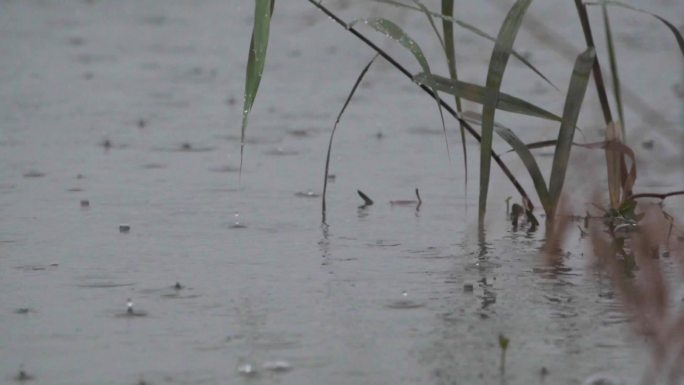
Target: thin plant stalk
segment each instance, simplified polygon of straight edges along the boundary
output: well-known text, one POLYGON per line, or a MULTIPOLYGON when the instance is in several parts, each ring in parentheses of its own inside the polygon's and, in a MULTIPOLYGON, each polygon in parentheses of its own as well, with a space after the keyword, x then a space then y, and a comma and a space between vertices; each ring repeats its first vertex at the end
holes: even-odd
POLYGON ((326 197, 329 172, 329 168, 332 149, 333 138, 341 118, 359 85, 373 63, 380 54, 376 54, 368 63, 357 78, 344 104, 337 117, 332 130, 329 140, 326 158, 322 199, 322 222, 326 224, 326 197))

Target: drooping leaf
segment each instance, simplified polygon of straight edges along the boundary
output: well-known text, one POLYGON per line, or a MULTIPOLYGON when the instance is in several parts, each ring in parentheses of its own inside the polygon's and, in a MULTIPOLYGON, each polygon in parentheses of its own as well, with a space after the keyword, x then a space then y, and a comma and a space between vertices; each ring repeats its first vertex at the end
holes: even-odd
POLYGON ((549 191, 552 203, 552 214, 558 202, 562 191, 571 150, 576 124, 584 97, 592 68, 595 60, 595 53, 594 49, 590 47, 579 55, 575 63, 568 90, 566 97, 563 116, 558 136, 558 140, 554 156, 549 185, 549 191))
POLYGON ((265 63, 270 31, 270 23, 275 0, 255 0, 255 8, 253 29, 251 39, 247 67, 245 84, 243 113, 242 117, 241 134, 240 171, 242 170, 246 131, 248 121, 248 117, 253 105, 263 73, 265 63))
POLYGON ((421 73, 414 76, 415 81, 437 90, 443 92, 474 102, 487 106, 506 111, 557 121, 561 121, 561 117, 522 99, 484 87, 471 83, 455 80, 432 74, 421 73))
POLYGON ((640 9, 622 2, 614 0, 603 0, 595 2, 586 2, 585 5, 601 5, 603 4, 620 7, 631 10, 637 12, 646 14, 651 16, 655 18, 661 22, 671 31, 675 38, 683 56, 684 54, 684 38, 678 28, 674 26, 671 22, 664 18, 658 15, 642 9, 640 9))
MULTIPOLYGON (((454 18, 453 15, 447 15, 443 10, 443 14, 431 11, 430 12, 433 16, 457 25, 462 28, 481 37, 496 43, 497 39, 483 31, 483 30, 471 24, 459 19, 454 18)), ((559 91, 558 87, 552 82, 538 69, 527 60, 523 55, 512 49, 511 50, 510 54, 530 69, 548 84, 556 90, 559 91)), ((421 11, 421 9, 395 0, 371 0, 373 1, 387 4, 416 11, 421 11)))
POLYGON ((396 41, 410 51, 418 62, 424 72, 430 73, 430 70, 428 62, 424 55, 422 50, 418 44, 396 24, 389 20, 382 18, 367 18, 356 20, 349 24, 351 26, 362 23, 371 27, 377 31, 396 41))
MULTIPOLYGON (((443 49, 445 49, 445 43, 436 26, 433 17, 427 8, 418 0, 413 0, 416 5, 421 9, 426 16, 439 42, 443 49)), ((441 105, 438 101, 437 103, 444 135, 445 144, 449 161, 451 161, 451 156, 449 146, 447 133, 446 126, 442 109, 441 105)))

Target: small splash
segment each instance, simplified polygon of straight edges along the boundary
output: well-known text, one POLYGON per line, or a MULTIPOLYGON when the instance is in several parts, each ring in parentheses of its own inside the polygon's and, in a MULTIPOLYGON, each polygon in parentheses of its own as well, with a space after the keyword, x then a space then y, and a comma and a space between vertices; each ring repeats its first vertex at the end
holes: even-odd
POLYGON ((293 195, 297 197, 308 198, 315 198, 320 197, 320 194, 316 193, 311 190, 309 190, 302 192, 298 192, 293 195))
POLYGON ((228 226, 232 229, 243 229, 248 227, 244 224, 238 211, 235 211, 233 215, 233 220, 230 226, 228 226))
POLYGON ((252 365, 247 363, 238 366, 237 370, 241 375, 251 377, 251 376, 255 376, 257 373, 256 368, 252 365))
POLYGON ((227 166, 212 167, 208 169, 210 172, 223 173, 235 173, 240 171, 238 167, 236 167, 225 165, 227 166))
POLYGON ((292 156, 297 155, 300 153, 297 151, 284 148, 284 147, 279 146, 274 149, 265 152, 266 155, 283 156, 292 156))
POLYGON ((45 176, 46 174, 40 171, 34 170, 30 170, 23 174, 23 177, 26 178, 40 178, 45 176))
POLYGON ((275 360, 273 361, 267 361, 263 363, 262 368, 265 370, 275 372, 286 372, 292 369, 292 367, 290 363, 284 360, 275 360))
POLYGON ((387 304, 386 307, 392 309, 411 309, 420 308, 425 306, 424 304, 408 299, 409 296, 407 291, 402 291, 401 295, 401 299, 393 301, 387 304))
POLYGON ((126 309, 125 313, 121 313, 117 315, 117 317, 124 318, 140 317, 144 317, 147 316, 147 313, 143 311, 135 310, 133 301, 129 298, 126 303, 126 309))
POLYGON ((616 376, 608 373, 597 373, 589 376, 583 383, 583 385, 623 385, 625 384, 623 380, 616 376))

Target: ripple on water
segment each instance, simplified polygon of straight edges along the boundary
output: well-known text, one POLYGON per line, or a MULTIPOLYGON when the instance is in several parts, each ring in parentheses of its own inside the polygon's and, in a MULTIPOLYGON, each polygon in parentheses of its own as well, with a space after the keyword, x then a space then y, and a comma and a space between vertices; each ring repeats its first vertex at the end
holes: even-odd
POLYGON ((195 153, 208 152, 212 151, 216 149, 216 147, 208 146, 197 146, 192 144, 188 142, 184 142, 176 146, 170 147, 156 147, 151 150, 155 151, 166 152, 189 153, 195 153))
POLYGON ((136 283, 126 282, 127 283, 108 281, 102 281, 100 282, 91 282, 87 283, 77 284, 77 287, 86 288, 104 289, 109 288, 114 288, 132 286, 136 283))
POLYGON ((383 307, 390 309, 414 309, 426 307, 424 303, 414 301, 405 299, 400 300, 396 300, 388 303, 383 307))
POLYGON ((235 173, 240 171, 239 167, 235 167, 227 165, 222 166, 212 167, 211 166, 208 170, 211 172, 222 173, 235 173))
POLYGON ((296 192, 294 195, 295 197, 308 198, 317 198, 321 196, 320 194, 316 193, 311 190, 307 190, 307 191, 296 192))
POLYGON ((277 147, 275 148, 264 152, 265 155, 276 156, 294 156, 299 154, 299 152, 295 150, 289 149, 287 149, 283 147, 277 147))

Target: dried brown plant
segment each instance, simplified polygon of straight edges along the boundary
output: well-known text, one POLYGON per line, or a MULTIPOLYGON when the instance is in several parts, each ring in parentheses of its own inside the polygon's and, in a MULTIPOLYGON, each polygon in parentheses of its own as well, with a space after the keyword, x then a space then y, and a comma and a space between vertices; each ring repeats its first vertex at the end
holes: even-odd
POLYGON ((645 371, 641 383, 650 385, 663 381, 667 384, 680 384, 684 377, 684 313, 677 309, 672 302, 674 295, 660 256, 659 251, 663 249, 683 267, 682 242, 678 236, 672 243, 673 218, 658 205, 650 205, 645 208, 637 230, 627 235, 625 245, 634 256, 638 270, 634 277, 630 277, 625 271, 621 253, 616 249, 612 237, 601 223, 593 223, 590 227, 592 249, 597 268, 604 270, 609 277, 625 310, 633 319, 632 324, 636 333, 644 337, 650 348, 651 362, 645 371))

